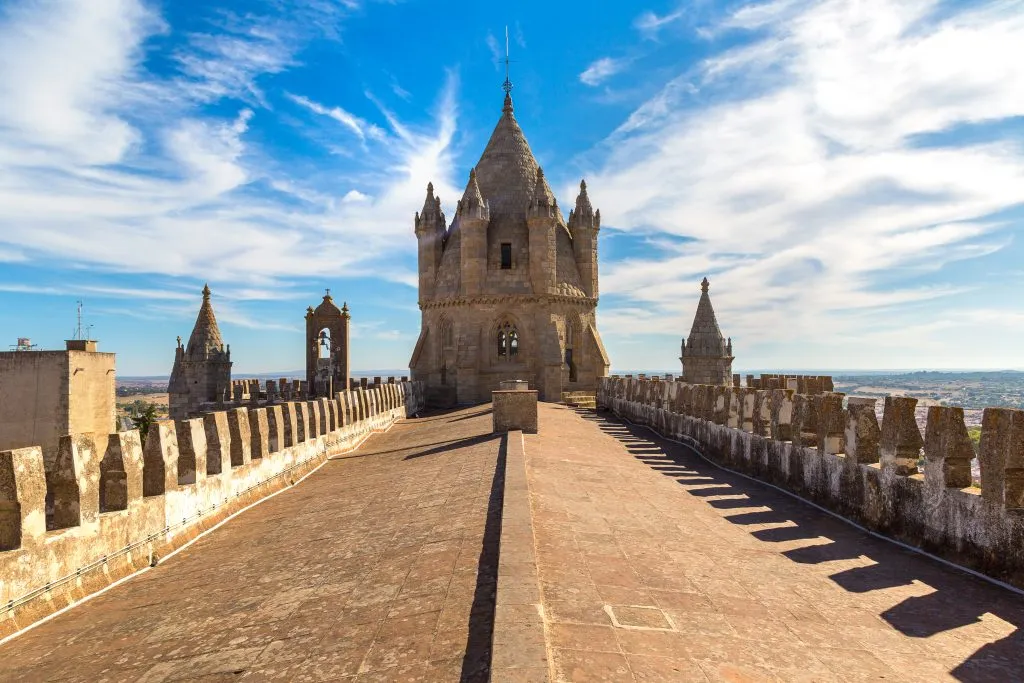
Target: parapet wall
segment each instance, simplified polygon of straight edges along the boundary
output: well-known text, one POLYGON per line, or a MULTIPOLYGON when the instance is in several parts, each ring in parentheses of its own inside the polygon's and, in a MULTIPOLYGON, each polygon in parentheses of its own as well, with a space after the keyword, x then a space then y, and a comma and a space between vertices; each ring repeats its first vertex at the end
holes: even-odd
POLYGON ((975 456, 960 407, 929 407, 924 437, 915 422, 916 398, 886 396, 881 426, 875 414, 876 399, 851 397, 838 393, 800 394, 791 390, 693 385, 682 382, 611 377, 602 379, 597 396, 598 405, 634 422, 648 425, 664 436, 692 444, 707 457, 727 467, 782 487, 870 528, 996 578, 1024 588, 1024 410, 988 408, 984 411, 979 454, 981 486, 972 486, 971 461, 975 456), (923 474, 917 467, 923 451, 923 474))
MULTIPOLYGON (((201 404, 201 412, 225 410, 235 407, 267 406, 282 402, 306 400, 312 398, 306 381, 286 378, 262 380, 258 379, 240 379, 232 380, 224 395, 220 401, 201 404)), ((380 376, 371 377, 349 378, 349 386, 353 389, 371 390, 389 384, 404 383, 408 382, 408 377, 402 377, 398 380, 392 376, 385 379, 380 376)))
POLYGON ((236 408, 187 420, 158 422, 152 426, 143 449, 137 430, 106 435, 80 434, 62 437, 54 466, 45 468, 40 446, 0 452, 0 639, 163 557, 238 510, 295 481, 331 456, 355 447, 370 432, 385 429, 399 419, 418 413, 424 406, 422 382, 403 382, 338 393, 335 398, 283 403, 264 408, 236 408))

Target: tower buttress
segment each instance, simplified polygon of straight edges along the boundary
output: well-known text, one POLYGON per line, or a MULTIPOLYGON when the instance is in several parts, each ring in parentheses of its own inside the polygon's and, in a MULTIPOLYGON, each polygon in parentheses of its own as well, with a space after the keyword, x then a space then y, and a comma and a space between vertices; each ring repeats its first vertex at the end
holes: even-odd
POLYGON ((538 168, 535 189, 527 211, 527 219, 529 239, 529 265, 532 288, 535 295, 545 294, 554 289, 556 274, 556 234, 558 210, 556 201, 547 183, 542 169, 538 168))
POLYGON ((585 180, 580 183, 580 192, 577 198, 575 209, 570 212, 568 226, 573 239, 574 254, 584 290, 588 297, 597 298, 599 294, 598 285, 598 234, 600 227, 600 212, 594 212, 587 191, 585 180))
POLYGON ((434 295, 434 286, 437 270, 440 264, 446 228, 446 221, 440 206, 440 199, 435 197, 432 183, 428 183, 426 196, 422 211, 415 216, 415 231, 418 243, 419 295, 420 301, 432 299, 434 295))
POLYGON ((460 235, 460 257, 462 294, 467 297, 480 295, 486 274, 487 236, 487 229, 489 218, 489 209, 483 198, 478 185, 475 169, 471 169, 466 189, 460 202, 457 214, 458 228, 460 235))

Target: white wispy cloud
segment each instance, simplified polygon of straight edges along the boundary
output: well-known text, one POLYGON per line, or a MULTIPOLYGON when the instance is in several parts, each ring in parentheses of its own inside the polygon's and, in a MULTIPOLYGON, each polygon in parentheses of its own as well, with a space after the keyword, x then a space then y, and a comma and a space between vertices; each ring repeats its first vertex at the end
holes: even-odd
MULTIPOLYGON (((451 200, 455 198, 450 147, 457 123, 456 76, 447 77, 432 125, 410 126, 388 111, 381 112, 387 128, 356 117, 340 106, 325 107, 296 92, 291 99, 316 117, 326 117, 375 149, 372 155, 356 159, 358 171, 346 184, 325 169, 323 176, 292 174, 249 137, 251 124, 276 113, 266 108, 262 78, 290 67, 308 31, 292 21, 271 22, 262 17, 226 17, 227 37, 192 35, 177 52, 178 76, 159 77, 145 70, 147 41, 171 30, 151 5, 140 0, 65 0, 61 2, 18 1, 0 13, 0 256, 4 261, 48 260, 112 271, 191 277, 238 283, 267 292, 298 277, 330 275, 369 276, 410 284, 407 268, 381 268, 400 249, 415 253, 411 232, 412 212, 420 205, 429 179, 451 200), (205 105, 218 100, 215 114, 205 105)), ((324 2, 340 14, 353 8, 325 0, 307 0, 288 7, 310 12, 324 2)))
POLYGON ((327 116, 337 121, 354 133, 362 141, 371 138, 378 140, 382 140, 386 137, 384 132, 381 128, 358 117, 338 106, 326 107, 310 100, 305 97, 288 93, 287 97, 296 103, 320 115, 327 116))
POLYGON ((619 73, 625 69, 628 63, 626 59, 619 59, 608 57, 603 57, 591 63, 579 76, 579 80, 586 85, 591 86, 597 86, 612 76, 619 73))
MULTIPOLYGON (((1024 62, 1004 58, 1024 42, 1024 16, 1019 3, 995 3, 940 12, 937 0, 890 2, 882 0, 805 1, 746 4, 722 21, 721 31, 756 29, 758 36, 686 70, 639 108, 604 145, 603 170, 587 175, 607 226, 632 232, 672 234, 696 239, 677 248, 612 264, 602 272, 602 291, 623 298, 622 307, 602 311, 602 322, 613 335, 640 329, 679 334, 687 332, 702 275, 709 275, 722 326, 749 346, 789 337, 809 348, 831 348, 837 358, 855 351, 865 323, 859 312, 875 311, 870 327, 898 354, 916 343, 906 324, 966 290, 952 273, 926 285, 913 278, 965 259, 993 253, 1008 244, 1007 222, 987 217, 1019 204, 1024 193, 1024 149, 1004 135, 983 143, 958 142, 954 135, 941 144, 921 145, 921 136, 1024 115, 1024 62)), ((942 341, 949 356, 966 336, 942 341)))
POLYGON ((644 36, 650 38, 656 38, 661 29, 679 20, 684 14, 682 10, 678 10, 664 15, 658 15, 652 11, 648 10, 639 15, 634 21, 634 28, 638 30, 644 36))

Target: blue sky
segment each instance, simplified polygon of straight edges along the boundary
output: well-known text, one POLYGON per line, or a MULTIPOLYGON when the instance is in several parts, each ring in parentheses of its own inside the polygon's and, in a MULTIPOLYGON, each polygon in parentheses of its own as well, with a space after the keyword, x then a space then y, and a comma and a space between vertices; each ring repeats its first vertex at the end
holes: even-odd
POLYGON ((367 0, 240 0, 205 3, 138 0, 0 0, 0 344, 22 336, 56 349, 73 329, 77 298, 103 349, 117 352, 120 375, 167 374, 177 335, 189 335, 204 282, 210 283, 224 338, 232 345, 236 374, 301 368, 304 310, 328 287, 353 310, 353 363, 357 369, 405 367, 418 333, 413 216, 432 180, 449 214, 500 113, 504 27, 509 25, 516 114, 561 203, 570 204, 581 176, 602 216, 599 324, 615 368, 678 370, 679 338, 688 331, 705 274, 723 331, 733 337, 738 368, 1024 368, 1024 245, 1024 3, 854 0, 742 2, 559 3, 374 2, 367 0))

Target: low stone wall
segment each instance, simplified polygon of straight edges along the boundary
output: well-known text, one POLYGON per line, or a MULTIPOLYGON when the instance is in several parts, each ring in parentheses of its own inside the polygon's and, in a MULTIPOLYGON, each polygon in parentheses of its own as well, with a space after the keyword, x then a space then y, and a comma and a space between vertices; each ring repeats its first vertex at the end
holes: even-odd
POLYGON ((916 398, 886 396, 882 424, 876 420, 875 399, 850 397, 844 404, 844 394, 828 392, 805 396, 790 389, 760 389, 685 384, 680 382, 605 377, 598 390, 598 404, 631 421, 648 425, 664 436, 693 444, 703 455, 727 467, 782 487, 874 530, 1015 585, 1024 587, 1024 411, 999 408, 985 409, 979 452, 981 487, 971 487, 971 460, 975 457, 959 407, 930 407, 923 437, 915 421, 916 398), (917 467, 923 453, 923 474, 917 467))
POLYGON ((515 389, 509 390, 497 390, 492 392, 492 424, 494 433, 507 432, 511 430, 520 430, 526 433, 536 434, 538 429, 538 394, 537 390, 515 389))
POLYGON ((494 625, 492 641, 490 682, 497 683, 530 681, 540 683, 548 681, 548 663, 530 498, 522 431, 509 430, 505 438, 506 451, 500 545, 494 625))
POLYGON ((407 382, 338 393, 335 399, 283 403, 261 408, 237 408, 188 420, 158 422, 151 429, 143 449, 137 430, 106 435, 82 434, 62 437, 54 465, 47 470, 39 446, 0 452, 0 639, 165 556, 237 511, 292 483, 321 464, 328 457, 354 447, 370 432, 385 429, 399 419, 418 413, 423 407, 423 384, 407 382))

